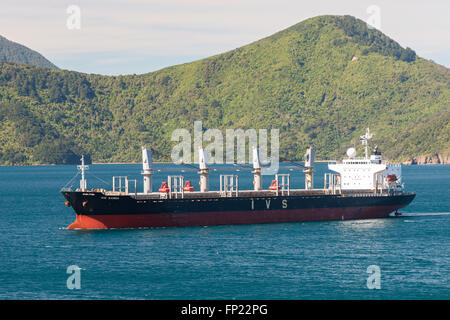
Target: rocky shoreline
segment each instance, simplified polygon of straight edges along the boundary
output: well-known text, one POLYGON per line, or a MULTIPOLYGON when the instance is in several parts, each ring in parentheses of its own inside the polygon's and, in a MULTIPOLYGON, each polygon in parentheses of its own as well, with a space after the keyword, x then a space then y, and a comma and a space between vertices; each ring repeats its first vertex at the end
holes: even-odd
POLYGON ((424 155, 418 156, 411 159, 402 163, 403 164, 411 165, 420 164, 418 165, 425 164, 450 164, 450 151, 447 151, 447 152, 424 155))

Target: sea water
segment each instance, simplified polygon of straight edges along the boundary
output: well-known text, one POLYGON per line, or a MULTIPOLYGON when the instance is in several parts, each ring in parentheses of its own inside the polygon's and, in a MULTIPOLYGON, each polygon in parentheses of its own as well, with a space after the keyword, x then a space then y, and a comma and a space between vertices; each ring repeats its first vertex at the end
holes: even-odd
MULTIPOLYGON (((59 191, 64 185, 77 187, 79 176, 70 181, 76 172, 76 166, 46 166, 0 167, 0 299, 450 299, 450 165, 403 166, 403 181, 407 190, 416 192, 417 196, 409 206, 401 210, 404 217, 366 220, 175 228, 77 231, 65 229, 76 218, 73 209, 64 206, 64 199, 59 191), (76 266, 82 269, 76 274, 71 272, 76 266), (377 279, 375 289, 373 280, 375 275, 377 279), (69 285, 77 282, 79 288, 69 285)), ((138 191, 142 190, 141 166, 137 165, 91 165, 87 175, 88 187, 102 187, 111 189, 111 176, 125 175, 138 181, 138 191)), ((239 174, 239 187, 244 190, 252 187, 251 171, 237 166, 219 167, 210 173, 210 189, 218 189, 219 174, 239 174)), ((158 164, 153 179, 153 188, 157 189, 169 174, 179 174, 182 167, 168 172, 169 165, 158 164)), ((284 171, 291 174, 292 188, 304 188, 304 176, 299 168, 284 171)), ((315 188, 323 187, 323 176, 327 165, 318 163, 316 170, 315 188)), ((198 177, 196 171, 185 168, 183 175, 198 189, 198 177)), ((267 189, 273 177, 263 175, 263 187, 267 189)))

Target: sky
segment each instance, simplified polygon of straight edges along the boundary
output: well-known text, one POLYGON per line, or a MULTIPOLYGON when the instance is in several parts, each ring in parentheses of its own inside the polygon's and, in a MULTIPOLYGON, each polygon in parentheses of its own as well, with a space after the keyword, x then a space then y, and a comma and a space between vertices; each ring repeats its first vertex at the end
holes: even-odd
POLYGON ((170 0, 1 0, 0 13, 0 35, 37 51, 62 69, 109 75, 130 74, 141 74, 161 69, 168 66, 189 62, 231 50, 268 36, 308 18, 324 14, 351 15, 373 24, 404 47, 411 47, 420 56, 450 68, 450 0, 392 0, 388 1, 376 0, 345 0, 339 1, 333 0, 170 0))

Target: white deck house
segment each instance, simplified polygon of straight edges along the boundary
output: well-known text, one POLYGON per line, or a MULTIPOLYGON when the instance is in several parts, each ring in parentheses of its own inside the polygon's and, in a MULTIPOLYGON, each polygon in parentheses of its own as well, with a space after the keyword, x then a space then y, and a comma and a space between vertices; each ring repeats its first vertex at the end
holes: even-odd
POLYGON ((375 148, 374 152, 369 158, 368 151, 369 140, 373 137, 368 128, 366 134, 362 136, 360 140, 365 147, 365 157, 356 157, 356 150, 352 148, 347 149, 347 158, 343 159, 341 163, 335 163, 327 165, 329 169, 338 173, 339 175, 337 184, 339 185, 341 190, 365 190, 388 189, 396 189, 401 188, 401 166, 398 164, 390 164, 382 161, 381 153, 375 148))

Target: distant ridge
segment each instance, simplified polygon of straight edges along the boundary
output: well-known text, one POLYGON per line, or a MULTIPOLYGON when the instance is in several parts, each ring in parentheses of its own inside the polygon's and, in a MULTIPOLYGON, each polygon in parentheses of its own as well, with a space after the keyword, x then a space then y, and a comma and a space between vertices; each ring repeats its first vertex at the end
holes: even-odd
POLYGON ((54 69, 59 69, 55 65, 48 60, 39 53, 27 47, 9 40, 4 37, 0 36, 0 62, 10 62, 20 64, 25 64, 49 68, 54 69))

